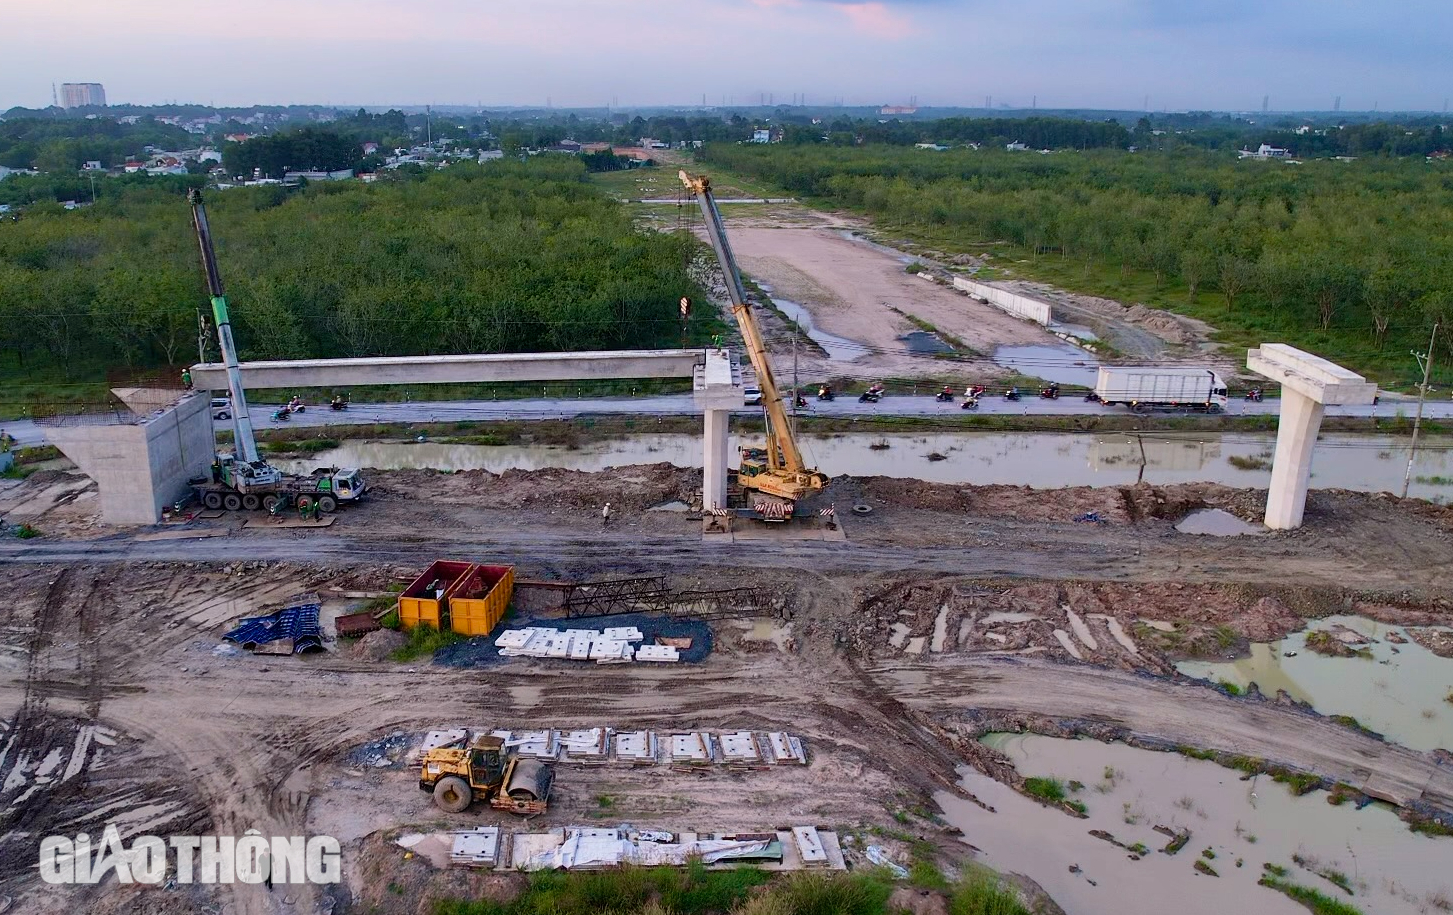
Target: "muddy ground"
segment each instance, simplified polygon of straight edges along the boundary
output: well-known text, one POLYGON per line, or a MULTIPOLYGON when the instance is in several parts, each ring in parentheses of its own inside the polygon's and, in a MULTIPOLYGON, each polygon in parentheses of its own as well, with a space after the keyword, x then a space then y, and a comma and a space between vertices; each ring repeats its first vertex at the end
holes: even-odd
MULTIPOLYGON (((1305 618, 1354 611, 1417 627, 1453 621, 1449 509, 1353 493, 1314 493, 1301 532, 1224 540, 1175 533, 1173 523, 1189 509, 1211 504, 1253 518, 1262 495, 1211 486, 1038 490, 941 486, 886 479, 841 480, 827 495, 843 512, 848 542, 702 543, 699 521, 648 507, 694 494, 697 474, 657 465, 587 475, 562 471, 442 474, 415 470, 371 475, 374 497, 322 531, 242 529, 235 518, 129 533, 97 524, 94 490, 68 474, 39 474, 0 493, 10 512, 33 511, 43 538, 0 543, 0 714, 8 723, 0 771, 0 883, 30 911, 194 911, 226 903, 229 912, 422 911, 439 895, 489 891, 493 878, 431 870, 386 841, 398 831, 444 823, 405 767, 373 764, 367 744, 442 726, 786 729, 806 739, 810 767, 700 776, 613 768, 563 768, 548 824, 625 822, 691 829, 757 829, 805 821, 861 834, 906 855, 910 838, 925 839, 949 865, 967 849, 934 822, 931 792, 954 785, 958 764, 987 764, 968 738, 991 725, 1185 743, 1260 757, 1431 809, 1453 808, 1453 784, 1428 754, 1406 751, 1283 703, 1235 698, 1173 676, 1172 661, 1187 654, 1230 654, 1303 625, 1305 618), (231 622, 303 590, 327 594, 327 611, 350 609, 341 592, 376 592, 444 556, 512 561, 522 577, 576 580, 659 572, 680 589, 755 587, 773 594, 769 618, 730 603, 715 608, 714 653, 702 664, 677 667, 602 667, 519 660, 475 670, 362 658, 352 651, 279 659, 216 650, 231 622), (37 837, 96 829, 107 819, 129 832, 331 834, 344 841, 345 885, 278 893, 242 886, 165 890, 43 888, 33 875, 37 837), (602 529, 599 504, 616 506, 616 522, 602 529), (1091 511, 1104 523, 1073 521, 1091 511)), ((491 822, 482 810, 461 821, 491 822)))

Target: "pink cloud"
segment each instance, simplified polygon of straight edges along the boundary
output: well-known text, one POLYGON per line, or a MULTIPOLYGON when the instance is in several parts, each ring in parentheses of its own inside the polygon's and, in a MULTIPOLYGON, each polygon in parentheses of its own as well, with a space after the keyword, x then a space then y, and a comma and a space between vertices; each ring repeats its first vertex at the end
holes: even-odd
POLYGON ((903 39, 916 34, 917 30, 911 21, 906 17, 889 9, 884 3, 878 2, 857 3, 841 2, 834 2, 829 4, 845 15, 857 31, 882 38, 895 39, 903 39))

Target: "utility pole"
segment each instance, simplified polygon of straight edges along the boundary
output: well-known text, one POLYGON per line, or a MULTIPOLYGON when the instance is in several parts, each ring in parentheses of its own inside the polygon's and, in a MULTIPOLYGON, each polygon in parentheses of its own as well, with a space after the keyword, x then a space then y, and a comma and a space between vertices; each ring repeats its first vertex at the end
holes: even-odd
POLYGON ((798 390, 799 379, 798 378, 798 334, 792 334, 793 344, 793 366, 792 411, 794 417, 797 413, 797 407, 799 395, 798 390))
POLYGON ((1424 354, 1413 353, 1414 357, 1419 361, 1423 369, 1423 378, 1420 388, 1420 394, 1411 439, 1408 462, 1401 494, 1403 498, 1407 497, 1413 469, 1425 399, 1428 391, 1431 372, 1433 350, 1439 325, 1435 323, 1433 328, 1428 352, 1424 354))

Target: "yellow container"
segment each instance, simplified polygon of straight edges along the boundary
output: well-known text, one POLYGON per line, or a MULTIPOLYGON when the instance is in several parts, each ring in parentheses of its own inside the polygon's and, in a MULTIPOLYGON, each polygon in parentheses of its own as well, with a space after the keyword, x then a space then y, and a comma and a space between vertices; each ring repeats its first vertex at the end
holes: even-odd
POLYGON ((514 572, 512 567, 479 565, 471 568, 468 573, 456 579, 447 594, 449 623, 451 630, 465 636, 479 636, 491 634, 505 614, 513 594, 514 572))
POLYGON ((428 624, 440 630, 445 628, 448 609, 448 590, 459 581, 467 577, 477 567, 469 562, 440 560, 435 562, 401 594, 397 603, 401 626, 405 629, 411 629, 420 624, 428 624))

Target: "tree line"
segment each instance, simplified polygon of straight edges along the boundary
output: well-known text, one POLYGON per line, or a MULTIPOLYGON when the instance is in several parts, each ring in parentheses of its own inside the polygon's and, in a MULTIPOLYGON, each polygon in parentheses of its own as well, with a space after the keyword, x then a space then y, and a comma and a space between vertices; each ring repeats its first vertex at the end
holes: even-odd
POLYGON ((332 130, 303 128, 296 130, 252 138, 243 142, 226 143, 222 155, 223 166, 229 175, 251 177, 256 173, 264 177, 281 179, 287 171, 303 171, 310 170, 333 171, 355 168, 363 158, 363 148, 355 138, 332 130))
POLYGON ((1184 149, 1174 154, 1098 151, 1043 154, 997 150, 935 152, 886 146, 796 149, 725 145, 702 150, 706 163, 767 179, 803 197, 818 198, 936 238, 947 237, 964 249, 987 243, 1005 243, 1082 262, 1086 273, 1104 265, 1147 273, 1159 289, 1177 282, 1191 299, 1210 291, 1240 323, 1348 336, 1370 351, 1422 341, 1433 322, 1453 331, 1453 235, 1446 230, 1453 211, 1453 164, 1416 159, 1286 162, 1236 161, 1233 156, 1184 149))
POLYGON ((44 172, 73 172, 80 169, 86 161, 99 161, 107 168, 123 165, 128 159, 142 157, 147 146, 174 150, 198 145, 202 140, 177 127, 159 123, 149 116, 133 124, 124 124, 109 118, 79 119, 22 118, 0 121, 0 165, 16 169, 36 168, 44 172))
MULTIPOLYGON (((441 172, 377 182, 315 184, 299 190, 273 186, 210 192, 207 205, 243 359, 636 348, 680 344, 679 298, 701 295, 685 271, 695 243, 688 237, 636 232, 627 211, 588 184, 580 162, 459 164, 441 172)), ((133 187, 80 212, 38 209, 18 222, 0 227, 0 360, 14 371, 97 375, 104 365, 146 367, 189 363, 197 358, 198 313, 210 314, 187 204, 181 194, 154 187, 133 187)), ((700 308, 689 331, 699 337, 709 316, 700 308)))

